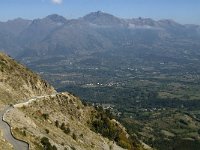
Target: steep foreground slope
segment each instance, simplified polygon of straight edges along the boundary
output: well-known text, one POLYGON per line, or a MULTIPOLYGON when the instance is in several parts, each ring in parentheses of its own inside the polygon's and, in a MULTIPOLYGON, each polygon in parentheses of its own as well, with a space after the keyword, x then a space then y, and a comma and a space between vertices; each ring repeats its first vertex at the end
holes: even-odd
POLYGON ((0 130, 0 149, 4 150, 3 149, 10 150, 14 149, 12 147, 12 145, 10 145, 7 141, 6 142, 2 136, 2 132, 0 130))
POLYGON ((44 98, 38 99, 35 102, 31 103, 27 106, 23 106, 20 108, 16 108, 9 112, 7 116, 7 121, 11 123, 14 133, 17 137, 26 141, 30 144, 30 149, 42 149, 42 143, 41 139, 45 137, 49 139, 50 143, 59 149, 75 149, 79 150, 88 149, 122 149, 114 143, 90 130, 89 126, 91 119, 92 113, 95 113, 95 109, 91 107, 87 107, 83 105, 79 99, 68 93, 63 93, 53 96, 48 96, 44 98))
MULTIPOLYGON (((8 56, 1 53, 0 56, 0 101, 1 111, 7 104, 13 104, 14 107, 9 110, 4 116, 5 120, 8 122, 12 129, 14 136, 29 143, 30 149, 35 150, 49 149, 72 150, 83 150, 85 149, 106 150, 115 149, 113 150, 130 149, 137 149, 132 140, 130 140, 129 136, 124 127, 115 120, 108 117, 103 110, 100 111, 96 108, 87 105, 83 105, 80 99, 69 93, 58 93, 47 83, 40 78, 40 77, 18 63, 8 56)), ((12 145, 5 141, 1 135, 0 137, 0 149, 12 149, 12 145)))
POLYGON ((53 87, 52 87, 38 76, 38 75, 34 73, 18 63, 8 56, 2 53, 0 53, 0 108, 4 105, 6 104, 15 103, 21 100, 32 97, 42 95, 47 95, 52 94, 56 92, 53 87))

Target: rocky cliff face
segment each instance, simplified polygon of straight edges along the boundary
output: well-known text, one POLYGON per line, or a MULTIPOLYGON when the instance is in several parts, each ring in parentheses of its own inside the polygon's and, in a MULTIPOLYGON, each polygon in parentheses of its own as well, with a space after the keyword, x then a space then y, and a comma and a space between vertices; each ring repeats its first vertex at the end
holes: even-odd
POLYGON ((52 94, 56 92, 52 86, 51 86, 39 76, 17 62, 8 56, 2 53, 0 53, 0 107, 6 104, 15 103, 25 99, 28 98, 36 96, 52 94))

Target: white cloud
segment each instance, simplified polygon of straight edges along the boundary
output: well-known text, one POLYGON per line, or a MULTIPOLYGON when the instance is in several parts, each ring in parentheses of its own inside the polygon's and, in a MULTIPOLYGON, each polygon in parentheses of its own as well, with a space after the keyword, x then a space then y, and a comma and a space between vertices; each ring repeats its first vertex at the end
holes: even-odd
POLYGON ((55 4, 60 4, 64 1, 62 0, 53 0, 51 1, 55 4))

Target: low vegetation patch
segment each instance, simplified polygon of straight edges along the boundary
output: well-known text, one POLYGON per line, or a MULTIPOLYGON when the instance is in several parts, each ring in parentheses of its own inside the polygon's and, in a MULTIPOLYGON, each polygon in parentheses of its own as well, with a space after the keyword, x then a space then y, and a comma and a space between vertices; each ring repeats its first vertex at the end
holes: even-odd
POLYGON ((42 144, 44 149, 47 150, 57 150, 57 148, 54 144, 52 147, 51 143, 50 143, 48 138, 47 137, 43 137, 41 140, 41 144, 42 144))
POLYGON ((109 139, 114 141, 120 146, 127 149, 132 149, 133 147, 131 140, 131 139, 128 138, 125 132, 121 129, 117 123, 112 120, 113 119, 109 117, 113 116, 107 111, 103 110, 103 108, 102 107, 98 107, 96 108, 97 112, 92 119, 91 124, 91 129, 96 132, 101 134, 105 137, 109 138, 109 139))

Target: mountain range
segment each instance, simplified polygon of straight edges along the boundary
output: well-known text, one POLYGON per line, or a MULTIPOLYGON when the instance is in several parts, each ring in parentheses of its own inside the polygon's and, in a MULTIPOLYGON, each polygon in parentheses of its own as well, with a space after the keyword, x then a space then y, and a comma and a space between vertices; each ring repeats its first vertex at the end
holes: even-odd
POLYGON ((62 55, 67 56, 67 55, 78 56, 84 55, 91 56, 91 55, 109 53, 119 55, 122 53, 125 55, 136 54, 148 54, 178 57, 185 54, 187 50, 188 52, 198 54, 200 53, 195 51, 200 47, 199 41, 200 39, 200 26, 196 25, 183 25, 171 20, 162 20, 156 21, 149 18, 144 18, 124 19, 113 16, 113 15, 99 11, 97 12, 93 12, 83 17, 76 19, 67 19, 61 16, 54 14, 41 19, 27 20, 19 18, 5 22, 0 22, 0 49, 14 57, 20 59, 31 58, 35 57, 39 58, 46 57, 58 56, 62 55), (176 47, 177 47, 176 52, 170 49, 176 47), (190 52, 191 44, 193 50, 190 52))

